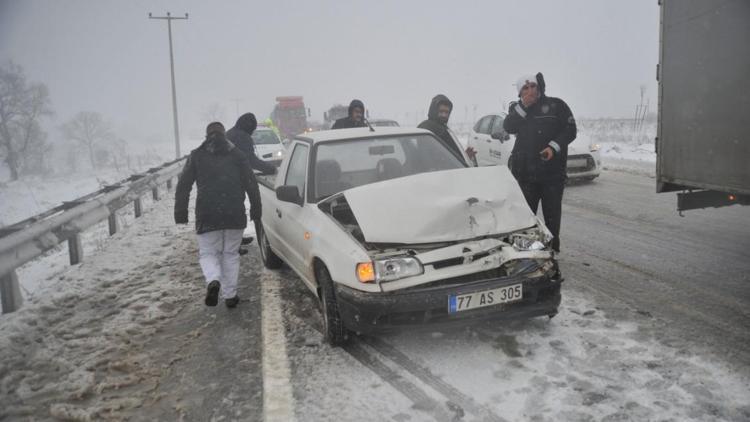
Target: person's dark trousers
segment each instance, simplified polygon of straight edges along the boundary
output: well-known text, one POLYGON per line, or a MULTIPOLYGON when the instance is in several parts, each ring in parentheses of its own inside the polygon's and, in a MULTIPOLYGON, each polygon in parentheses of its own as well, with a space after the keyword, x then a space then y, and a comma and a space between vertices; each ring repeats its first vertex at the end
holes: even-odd
POLYGON ((560 240, 559 236, 561 223, 561 206, 564 188, 564 181, 553 181, 544 183, 528 182, 518 182, 521 188, 529 206, 534 214, 536 215, 539 203, 541 200, 542 210, 545 224, 554 237, 552 241, 552 247, 556 252, 560 252, 560 240))

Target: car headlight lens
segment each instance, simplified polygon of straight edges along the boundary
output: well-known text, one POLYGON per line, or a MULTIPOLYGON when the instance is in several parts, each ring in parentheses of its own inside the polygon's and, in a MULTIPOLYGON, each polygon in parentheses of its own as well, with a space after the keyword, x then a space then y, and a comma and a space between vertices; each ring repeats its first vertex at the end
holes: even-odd
POLYGON ((374 261, 375 271, 375 277, 378 282, 395 280, 407 277, 419 275, 423 273, 423 266, 417 259, 410 257, 394 257, 392 258, 382 259, 374 261))
POLYGON ((598 144, 591 144, 590 147, 590 152, 595 152, 599 150, 600 149, 600 145, 598 144))
POLYGON ((282 157, 283 155, 283 151, 281 150, 278 151, 274 154, 278 157, 282 157))
POLYGON ((516 249, 524 251, 533 251, 540 250, 544 249, 545 245, 540 240, 527 236, 519 235, 515 235, 511 237, 512 244, 516 249))

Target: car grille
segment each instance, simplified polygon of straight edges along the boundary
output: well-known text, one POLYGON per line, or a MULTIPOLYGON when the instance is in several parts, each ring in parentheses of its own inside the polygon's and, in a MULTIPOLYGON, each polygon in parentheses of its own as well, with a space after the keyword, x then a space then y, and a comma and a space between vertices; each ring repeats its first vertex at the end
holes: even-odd
POLYGON ((568 156, 568 162, 567 173, 579 173, 591 171, 595 168, 595 163, 594 159, 591 155, 587 154, 581 154, 577 155, 572 155, 568 156), (585 160, 585 166, 578 166, 572 167, 569 165, 571 160, 585 160))

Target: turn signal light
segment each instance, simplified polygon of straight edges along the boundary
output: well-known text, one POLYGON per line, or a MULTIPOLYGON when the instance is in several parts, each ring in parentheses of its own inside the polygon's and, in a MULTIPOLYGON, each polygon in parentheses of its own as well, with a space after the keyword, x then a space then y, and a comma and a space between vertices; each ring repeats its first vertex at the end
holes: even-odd
POLYGON ((375 282, 375 274, 374 267, 372 262, 367 262, 365 263, 358 263, 356 269, 357 277, 360 282, 365 283, 375 282))
POLYGON ((736 200, 736 196, 732 194, 728 194, 730 195, 728 197, 729 201, 734 201, 736 200))

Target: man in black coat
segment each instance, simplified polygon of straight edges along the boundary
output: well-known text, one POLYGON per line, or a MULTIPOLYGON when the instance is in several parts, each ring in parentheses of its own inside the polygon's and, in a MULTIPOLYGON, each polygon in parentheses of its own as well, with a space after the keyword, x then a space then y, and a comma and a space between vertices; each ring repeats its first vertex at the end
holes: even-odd
POLYGON ((555 251, 560 252, 561 204, 566 177, 567 145, 576 138, 577 130, 572 111, 562 99, 545 96, 545 85, 542 73, 521 77, 516 84, 520 101, 511 103, 508 115, 504 121, 504 128, 508 133, 517 135, 509 163, 513 175, 517 180, 532 211, 536 214, 540 200, 546 225, 553 235, 552 247, 555 251))
POLYGON ((251 168, 259 171, 263 174, 274 174, 277 168, 272 164, 262 160, 256 156, 254 142, 252 138, 253 133, 257 127, 257 120, 253 113, 246 113, 239 117, 234 127, 226 132, 226 138, 230 141, 241 151, 248 157, 251 168))
POLYGON ((348 109, 348 116, 340 119, 337 119, 332 126, 331 129, 341 129, 363 127, 367 127, 364 121, 365 109, 363 102, 357 99, 355 99, 350 102, 348 109))
POLYGON ((238 304, 237 283, 239 272, 239 248, 244 230, 247 225, 247 217, 244 203, 246 194, 251 203, 250 218, 256 222, 260 221, 262 211, 258 185, 247 158, 237 147, 226 139, 223 125, 217 121, 208 125, 206 140, 196 149, 191 152, 177 183, 175 198, 174 218, 177 224, 188 224, 188 203, 193 184, 197 184, 197 196, 195 206, 195 226, 197 234, 199 251, 199 260, 207 283, 206 306, 213 306, 217 304, 220 290, 227 306, 233 308, 238 304))
MULTIPOLYGON (((457 156, 462 163, 467 164, 466 156, 462 153, 462 149, 457 139, 447 125, 453 106, 452 102, 444 95, 438 93, 431 101, 428 113, 428 119, 419 124, 417 128, 427 129, 437 136, 440 141, 453 153, 457 156)), ((470 158, 474 151, 467 147, 466 153, 470 158)))

